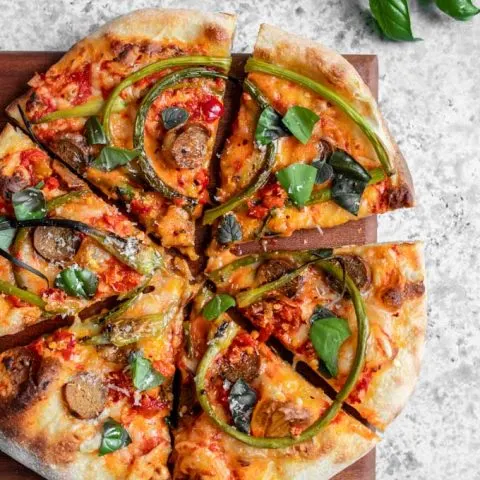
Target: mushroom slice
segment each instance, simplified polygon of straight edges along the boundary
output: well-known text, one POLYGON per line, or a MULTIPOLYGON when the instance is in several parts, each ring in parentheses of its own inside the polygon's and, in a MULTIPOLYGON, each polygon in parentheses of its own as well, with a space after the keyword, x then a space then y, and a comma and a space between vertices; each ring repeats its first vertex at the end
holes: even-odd
POLYGON ((71 412, 82 419, 92 419, 97 417, 103 410, 105 406, 107 396, 107 392, 106 388, 99 377, 94 374, 88 373, 79 373, 66 384, 64 390, 64 398, 71 412))
POLYGON ((64 261, 70 259, 76 254, 81 242, 81 238, 78 233, 68 228, 56 227, 42 227, 42 226, 35 229, 33 237, 33 243, 36 251, 45 259, 51 261, 64 261))

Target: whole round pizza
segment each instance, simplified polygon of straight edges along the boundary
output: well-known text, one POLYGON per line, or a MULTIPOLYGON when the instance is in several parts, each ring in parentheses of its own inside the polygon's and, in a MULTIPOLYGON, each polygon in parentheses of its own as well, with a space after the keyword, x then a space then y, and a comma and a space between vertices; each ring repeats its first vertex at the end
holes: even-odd
POLYGON ((341 55, 317 43, 263 24, 242 75, 230 73, 234 15, 155 9, 135 12, 117 19, 82 40, 44 74, 36 74, 29 82, 30 89, 6 109, 10 122, 0 135, 0 335, 11 335, 46 320, 55 327, 47 334, 0 353, 0 449, 48 479, 237 480, 328 479, 367 453, 405 405, 418 377, 426 328, 423 252, 421 243, 396 243, 298 248, 308 228, 327 240, 329 229, 362 218, 415 204, 407 166, 381 115, 373 95, 353 66, 341 55), (228 138, 216 156, 217 129, 226 112, 224 94, 229 89, 244 90, 229 119, 228 138), (284 250, 275 249, 280 236, 293 239, 284 250))

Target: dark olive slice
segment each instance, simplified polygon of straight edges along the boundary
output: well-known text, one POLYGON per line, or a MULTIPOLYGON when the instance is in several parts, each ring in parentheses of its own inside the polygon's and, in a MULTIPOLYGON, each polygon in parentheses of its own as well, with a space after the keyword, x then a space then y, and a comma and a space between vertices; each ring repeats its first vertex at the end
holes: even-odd
POLYGON ((18 169, 10 176, 0 176, 0 186, 1 196, 6 200, 10 200, 12 195, 13 194, 22 190, 28 187, 30 183, 30 179, 27 171, 23 169, 18 169))
MULTIPOLYGON (((338 261, 338 263, 344 266, 347 273, 352 279, 359 290, 366 290, 370 286, 371 280, 370 270, 365 261, 360 257, 356 255, 342 255, 338 261)), ((343 291, 343 282, 342 282, 330 275, 326 275, 327 281, 331 288, 340 293, 343 291)))
POLYGON ((81 243, 81 239, 78 233, 68 228, 54 227, 37 227, 34 232, 33 239, 33 243, 36 251, 45 259, 51 261, 62 261, 70 259, 75 255, 81 243))
POLYGON ((199 124, 189 124, 167 132, 164 138, 162 149, 166 159, 171 165, 177 168, 181 168, 192 169, 201 166, 207 153, 207 146, 210 135, 207 128, 199 124))
POLYGON ((258 375, 260 367, 260 358, 258 352, 252 347, 241 351, 240 350, 236 351, 234 355, 231 355, 222 362, 220 367, 221 375, 228 380, 233 383, 240 379, 250 382, 254 380, 258 375))
MULTIPOLYGON (((272 259, 265 262, 258 267, 256 274, 257 279, 260 284, 270 283, 280 278, 287 273, 295 269, 295 265, 289 261, 284 259, 272 259)), ((298 276, 280 289, 281 293, 288 297, 294 297, 300 289, 303 283, 302 276, 298 276)))
POLYGON ((87 166, 89 161, 88 146, 84 138, 80 135, 71 135, 69 134, 53 142, 49 145, 52 151, 64 162, 77 172, 82 172, 87 166))
POLYGON ((64 392, 64 397, 67 404, 72 413, 83 419, 89 419, 96 418, 103 410, 105 406, 107 395, 107 390, 100 378, 94 374, 88 373, 79 373, 69 382, 65 385, 64 392))

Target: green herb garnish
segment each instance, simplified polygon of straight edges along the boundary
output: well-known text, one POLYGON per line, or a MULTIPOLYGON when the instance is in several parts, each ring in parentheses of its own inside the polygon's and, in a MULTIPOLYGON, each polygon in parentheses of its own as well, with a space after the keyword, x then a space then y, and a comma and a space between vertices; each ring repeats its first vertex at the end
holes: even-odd
POLYGON ((236 303, 234 298, 227 294, 218 294, 213 297, 205 306, 202 311, 202 314, 204 318, 210 321, 217 319, 222 313, 226 312, 229 308, 234 307, 236 303))
POLYGON ((111 453, 124 447, 129 445, 131 443, 131 439, 127 431, 121 424, 110 418, 104 423, 101 444, 99 451, 99 455, 102 456, 106 454, 111 453))
POLYGON ((220 244, 226 244, 237 241, 242 240, 242 236, 243 238, 241 227, 239 223, 234 214, 226 214, 222 219, 218 227, 217 235, 217 239, 220 244))
POLYGON ((293 203, 298 206, 304 206, 309 199, 317 176, 317 169, 311 165, 296 163, 298 164, 293 164, 277 172, 276 176, 279 182, 285 190, 293 203))
POLYGON ((186 109, 178 107, 170 107, 163 110, 161 114, 163 125, 166 130, 169 130, 181 125, 187 121, 189 117, 189 113, 186 109))
POLYGON ((306 144, 310 138, 315 125, 319 119, 319 116, 314 112, 307 108, 300 106, 294 106, 289 108, 282 120, 282 122, 288 129, 302 144, 306 144))
POLYGON ((75 265, 73 265, 61 271, 57 276, 55 280, 55 286, 65 291, 69 295, 84 298, 90 298, 94 296, 97 290, 99 280, 95 273, 87 269, 83 269, 75 265))
POLYGON ((141 392, 159 386, 165 381, 165 377, 159 372, 154 369, 151 361, 143 356, 141 352, 134 352, 130 357, 130 365, 132 380, 135 389, 141 392))
POLYGON ((97 116, 90 116, 85 125, 87 141, 89 145, 104 145, 107 143, 107 139, 101 123, 97 116))

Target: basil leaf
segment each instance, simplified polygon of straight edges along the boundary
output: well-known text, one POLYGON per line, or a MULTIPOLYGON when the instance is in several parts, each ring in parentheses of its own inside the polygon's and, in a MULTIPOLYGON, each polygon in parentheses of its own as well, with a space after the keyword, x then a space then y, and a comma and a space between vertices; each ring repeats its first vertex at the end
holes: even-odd
POLYGON ((252 389, 249 386, 243 379, 238 379, 234 384, 229 393, 228 400, 229 408, 235 427, 241 432, 249 434, 250 432, 250 425, 252 413, 257 400, 256 392, 252 389))
POLYGON ((211 321, 219 317, 219 316, 230 308, 236 305, 235 299, 227 294, 218 294, 212 299, 207 303, 203 309, 202 314, 206 320, 211 321))
POLYGON ((315 124, 316 124, 320 117, 314 112, 307 108, 299 106, 294 106, 289 108, 282 120, 282 122, 288 129, 301 143, 306 144, 310 138, 315 124))
POLYGON ((43 219, 47 213, 46 201, 42 191, 36 188, 31 187, 12 194, 12 202, 16 219, 20 220, 43 219))
POLYGON ((384 35, 392 40, 401 41, 411 41, 418 40, 413 36, 408 5, 408 0, 369 0, 370 8, 373 16, 384 35))
POLYGON ((343 174, 349 177, 349 178, 361 180, 367 182, 371 181, 371 176, 366 169, 351 156, 346 152, 342 150, 336 150, 330 157, 328 160, 329 165, 333 168, 334 172, 343 174))
POLYGON ((91 164, 93 167, 103 171, 110 171, 116 168, 116 167, 125 165, 137 157, 138 157, 139 153, 137 150, 130 150, 112 146, 105 146, 101 151, 98 157, 91 164))
POLYGON ((100 145, 98 144, 104 145, 108 143, 103 127, 97 116, 92 116, 88 118, 88 119, 85 125, 87 141, 89 145, 100 145))
MULTIPOLYGON (((14 228, 9 228, 3 229, 4 228, 0 229, 0 249, 8 250, 12 243, 16 233, 16 229, 14 228)), ((5 217, 0 217, 0 224, 4 219, 5 221, 5 217)))
POLYGON ((321 184, 331 179, 333 175, 333 167, 324 160, 319 160, 312 162, 312 166, 316 168, 317 172, 315 182, 315 184, 321 184))
POLYGON ((90 298, 94 296, 97 290, 98 284, 98 278, 96 274, 86 269, 82 269, 76 265, 72 265, 59 273, 55 280, 55 286, 65 291, 69 295, 84 298, 90 298))
POLYGON ((318 356, 324 363, 329 373, 335 378, 338 371, 338 353, 341 346, 345 340, 351 336, 351 332, 347 320, 332 316, 331 317, 323 318, 315 320, 310 327, 309 336, 311 341, 318 356))
POLYGON ((223 216, 218 228, 217 233, 217 239, 220 244, 227 244, 236 241, 242 240, 243 236, 241 228, 234 214, 228 214, 223 216))
POLYGON ((281 116, 271 107, 266 107, 261 113, 256 127, 255 136, 256 143, 260 145, 267 145, 273 141, 281 137, 289 136, 291 134, 283 127, 281 116))
POLYGON ((189 116, 188 111, 183 108, 175 107, 171 107, 164 109, 161 113, 161 115, 164 127, 167 131, 184 123, 188 120, 189 116))
POLYGON ((159 386, 165 381, 165 377, 159 372, 154 369, 151 361, 143 356, 140 352, 136 352, 130 356, 130 362, 132 381, 135 388, 141 392, 159 386))
POLYGON ((99 456, 102 456, 106 454, 111 453, 124 447, 129 445, 131 443, 131 439, 127 431, 121 424, 110 418, 103 424, 103 431, 100 449, 99 450, 99 456))
POLYGON ((296 163, 298 164, 293 164, 277 172, 276 176, 279 182, 286 191, 291 201, 298 206, 303 206, 309 200, 317 174, 317 169, 311 165, 296 163))
POLYGON ((438 8, 451 17, 457 20, 465 21, 468 20, 479 13, 480 9, 473 5, 472 0, 434 0, 438 8))
POLYGON ((368 183, 363 181, 349 178, 341 174, 336 174, 331 187, 331 197, 333 201, 353 215, 358 215, 362 195, 368 183))

